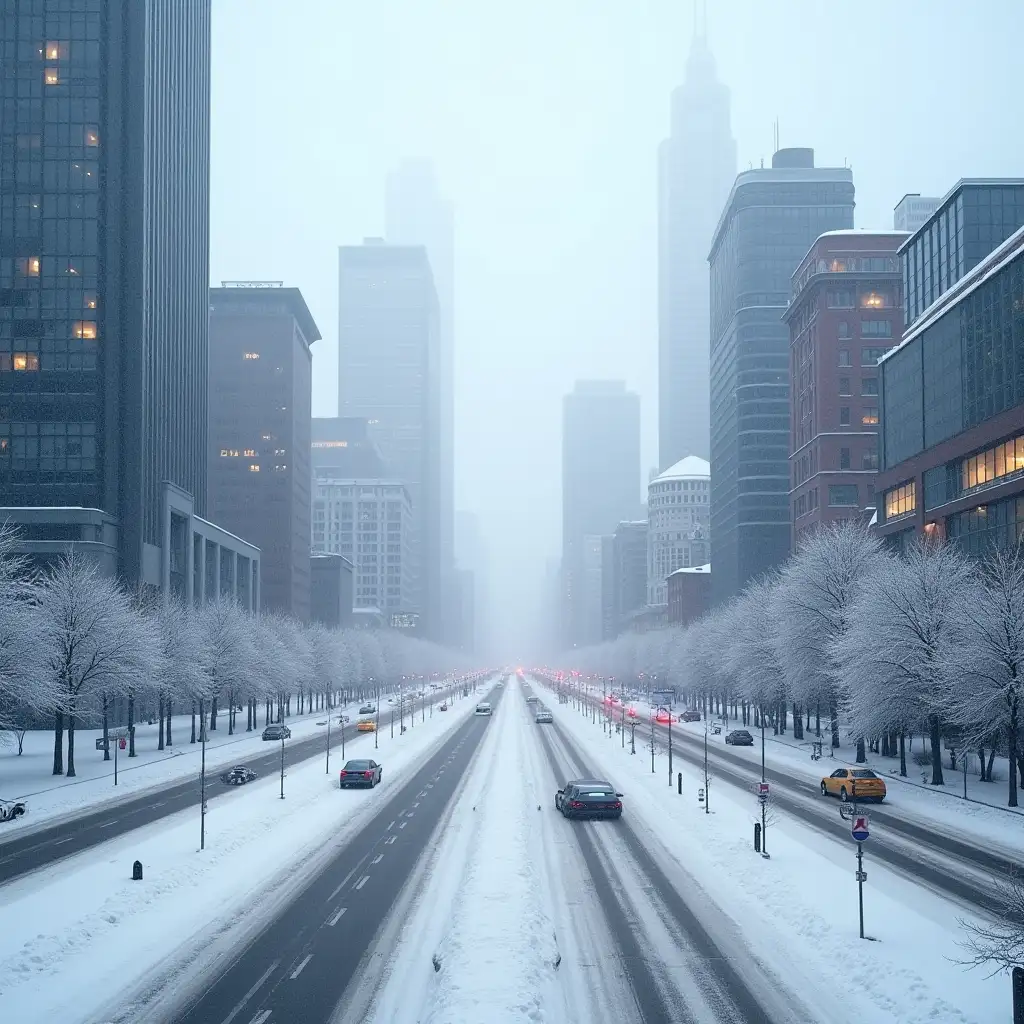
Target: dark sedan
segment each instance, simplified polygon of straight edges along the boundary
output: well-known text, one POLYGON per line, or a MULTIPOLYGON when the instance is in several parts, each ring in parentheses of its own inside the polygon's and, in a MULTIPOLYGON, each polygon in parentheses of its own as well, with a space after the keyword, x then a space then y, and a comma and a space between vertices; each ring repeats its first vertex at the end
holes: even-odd
POLYGON ((228 785, 236 786, 245 784, 254 780, 257 776, 254 771, 245 766, 235 766, 221 775, 221 781, 228 785))
POLYGON ((281 724, 273 724, 266 727, 262 734, 263 741, 270 740, 279 740, 291 737, 291 731, 289 727, 281 724))
POLYGON ((382 781, 382 766, 373 760, 349 760, 339 774, 339 788, 361 787, 372 788, 382 781))
POLYGON ((376 710, 376 706, 371 703, 366 703, 361 706, 358 713, 361 715, 373 714, 376 710))
POLYGON ((702 720, 700 711, 694 710, 685 710, 679 716, 681 721, 686 722, 699 722, 702 720))
POLYGON ((555 794, 555 806, 565 818, 576 819, 605 818, 621 819, 622 811, 621 793, 616 792, 609 782, 601 780, 572 780, 555 794))
POLYGON ((742 730, 733 730, 726 735, 725 740, 726 744, 741 746, 753 746, 754 742, 753 737, 749 731, 740 729, 742 730))

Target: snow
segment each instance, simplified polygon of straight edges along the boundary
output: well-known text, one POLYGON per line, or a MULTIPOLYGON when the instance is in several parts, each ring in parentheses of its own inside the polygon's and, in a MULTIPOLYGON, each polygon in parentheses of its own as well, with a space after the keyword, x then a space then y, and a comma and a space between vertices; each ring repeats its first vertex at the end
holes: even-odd
POLYGON ((537 768, 546 761, 517 680, 509 683, 462 790, 456 796, 450 820, 445 823, 420 895, 398 938, 387 971, 388 980, 372 1000, 372 1024, 475 1024, 479 1022, 556 1022, 577 1020, 623 1024, 635 1015, 607 929, 572 839, 556 827, 562 821, 551 813, 552 784, 539 784, 537 768), (441 969, 435 972, 431 958, 438 957, 441 969))
MULTIPOLYGON (((456 700, 446 714, 434 713, 401 736, 381 728, 376 756, 385 767, 384 786, 365 792, 338 791, 335 767, 341 760, 336 752, 330 775, 318 757, 287 770, 284 801, 279 798, 279 777, 262 778, 209 805, 205 851, 198 852, 199 822, 195 809, 176 814, 0 888, 0 999, 6 1019, 25 1024, 102 1020, 127 1006, 115 994, 138 982, 140 992, 152 993, 155 971, 180 995, 183 975, 261 924, 380 809, 382 801, 474 710, 473 696, 456 700), (131 882, 131 864, 137 857, 144 865, 144 882, 131 882)), ((364 734, 347 744, 346 756, 375 756, 372 734, 364 734)))
MULTIPOLYGON (((0 842, 59 819, 63 820, 132 798, 149 789, 162 787, 194 774, 198 779, 202 745, 190 743, 191 715, 174 716, 172 722, 174 746, 158 751, 158 725, 141 722, 136 725, 136 758, 128 758, 127 750, 118 752, 118 785, 114 786, 114 758, 104 762, 102 750, 95 750, 95 740, 103 735, 101 729, 75 729, 76 778, 52 775, 53 730, 32 731, 25 734, 22 755, 17 755, 17 745, 0 744, 0 798, 27 798, 29 813, 15 822, 0 826, 0 842)), ((261 739, 263 725, 246 734, 244 715, 237 716, 235 736, 228 736, 227 714, 220 714, 217 731, 208 731, 206 754, 208 775, 236 764, 273 748, 261 739)), ((292 731, 292 741, 302 740, 317 733, 326 733, 326 709, 304 715, 288 717, 285 722, 292 731)), ((343 712, 356 721, 359 702, 333 709, 335 716, 343 712)))
POLYGON ((758 810, 754 795, 721 782, 712 782, 709 814, 696 798, 703 779, 688 762, 675 762, 683 771, 683 795, 668 783, 665 753, 656 753, 656 772, 651 774, 648 739, 637 732, 637 757, 616 737, 610 741, 597 724, 554 700, 549 703, 558 724, 574 739, 592 770, 600 770, 624 790, 626 813, 649 849, 666 870, 720 928, 731 925, 749 947, 749 951, 832 1024, 924 1024, 940 1020, 947 1024, 994 1024, 1008 1019, 1010 988, 1007 978, 987 978, 956 965, 959 909, 950 902, 871 859, 870 839, 866 847, 865 924, 871 943, 858 938, 855 844, 836 841, 782 815, 768 830, 769 860, 752 852, 752 827, 758 810), (836 967, 843 964, 842 983, 836 984, 836 967))

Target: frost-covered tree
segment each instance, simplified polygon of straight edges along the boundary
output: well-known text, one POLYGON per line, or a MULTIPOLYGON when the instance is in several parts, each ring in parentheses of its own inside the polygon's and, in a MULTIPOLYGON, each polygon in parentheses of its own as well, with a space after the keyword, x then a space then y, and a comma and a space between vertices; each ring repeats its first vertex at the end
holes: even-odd
POLYGON ((111 579, 101 576, 95 566, 71 550, 50 568, 41 582, 37 620, 46 655, 45 667, 50 683, 58 689, 62 698, 55 715, 53 775, 64 773, 63 742, 65 723, 67 727, 67 777, 75 776, 74 753, 75 726, 84 700, 93 694, 125 692, 129 685, 150 677, 159 663, 159 638, 151 620, 137 613, 125 592, 111 579))
POLYGON ((969 742, 981 743, 994 736, 1004 736, 1009 760, 1008 781, 1008 806, 1018 807, 1018 766, 1024 769, 1020 738, 1021 716, 1024 711, 1024 546, 1019 544, 1011 548, 993 550, 981 565, 978 586, 963 603, 964 635, 958 651, 961 670, 953 679, 948 704, 950 721, 959 727, 969 742))
POLYGON ((157 623, 163 660, 163 665, 155 685, 160 721, 158 747, 161 751, 173 743, 171 729, 173 710, 176 702, 194 706, 200 699, 207 700, 211 697, 211 680, 207 670, 211 662, 208 631, 204 627, 200 611, 176 600, 170 600, 157 612, 157 623))
MULTIPOLYGON (((204 605, 201 611, 201 623, 205 635, 206 673, 210 681, 209 730, 216 730, 219 709, 222 701, 226 701, 229 712, 229 736, 234 733, 236 703, 246 691, 254 670, 253 620, 234 602, 225 598, 220 601, 204 605)), ((200 696, 201 715, 205 708, 205 698, 200 696)))
MULTIPOLYGON (((836 661, 836 647, 850 626, 850 610, 862 586, 874 575, 882 559, 879 542, 864 525, 851 522, 825 524, 810 536, 780 571, 776 640, 779 660, 786 672, 790 692, 798 703, 826 707, 830 719, 832 747, 839 746, 839 713, 849 697, 836 661)), ((858 735, 857 761, 865 760, 863 736, 858 735)))

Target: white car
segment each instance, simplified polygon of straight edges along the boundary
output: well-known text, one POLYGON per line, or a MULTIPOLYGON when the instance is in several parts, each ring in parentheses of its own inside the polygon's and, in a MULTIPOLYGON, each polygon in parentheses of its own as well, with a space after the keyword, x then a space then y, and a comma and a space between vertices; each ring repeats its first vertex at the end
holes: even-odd
POLYGON ((475 715, 480 716, 490 716, 492 712, 490 703, 482 702, 477 705, 475 711, 475 715))
POLYGON ((0 799, 0 822, 11 821, 27 813, 27 803, 23 800, 16 800, 12 801, 0 799))

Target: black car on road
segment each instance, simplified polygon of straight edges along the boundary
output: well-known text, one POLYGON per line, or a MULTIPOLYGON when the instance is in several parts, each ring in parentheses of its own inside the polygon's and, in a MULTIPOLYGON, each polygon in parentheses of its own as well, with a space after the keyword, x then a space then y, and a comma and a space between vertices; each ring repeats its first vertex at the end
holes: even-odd
POLYGON ((236 786, 245 784, 254 780, 258 776, 255 772, 247 767, 239 765, 233 767, 221 775, 221 781, 228 785, 236 786))
POLYGON ((366 703, 361 706, 358 713, 361 715, 371 714, 375 713, 376 709, 375 705, 371 703, 366 703))
POLYGON ((571 780, 555 794, 555 807, 564 817, 572 819, 605 818, 621 819, 622 811, 621 793, 616 792, 609 782, 602 780, 571 780))
POLYGON ((291 731, 289 727, 281 724, 273 724, 266 727, 262 734, 263 741, 270 740, 279 740, 291 737, 291 731))
POLYGON ((725 738, 725 744, 743 746, 753 746, 754 742, 753 737, 749 731, 740 729, 742 730, 734 730, 728 733, 725 738))
POLYGON ((373 760, 348 760, 339 774, 339 788, 361 787, 372 788, 382 781, 382 766, 373 760))

